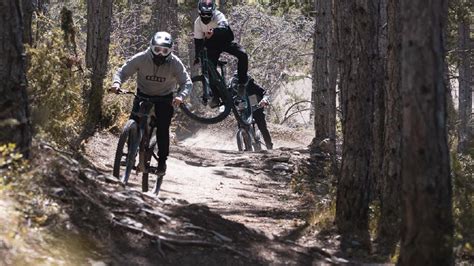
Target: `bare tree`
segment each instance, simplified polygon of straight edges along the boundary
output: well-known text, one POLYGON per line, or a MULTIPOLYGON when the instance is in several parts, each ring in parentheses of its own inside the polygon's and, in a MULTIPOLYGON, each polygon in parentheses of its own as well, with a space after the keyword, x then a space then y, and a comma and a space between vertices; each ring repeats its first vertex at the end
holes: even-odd
POLYGON ((472 98, 471 83, 473 72, 472 74, 471 60, 469 48, 470 44, 470 21, 466 15, 459 24, 458 37, 459 61, 459 128, 458 132, 459 136, 458 152, 466 152, 469 146, 472 136, 469 127, 472 111, 472 98))
POLYGON ((0 101, 0 144, 15 143, 20 151, 24 156, 28 156, 31 143, 31 131, 30 118, 28 106, 27 87, 27 82, 25 72, 25 53, 23 45, 23 28, 21 0, 15 0, 13 1, 3 1, 0 5, 0 34, 2 37, 2 45, 0 45, 0 80, 0 92, 1 96, 0 101))
POLYGON ((103 81, 107 72, 111 27, 112 11, 112 6, 113 0, 87 0, 87 38, 86 61, 86 65, 91 71, 91 87, 87 95, 88 110, 87 115, 86 135, 92 134, 102 116, 102 100, 104 92, 103 81))
POLYGON ((314 119, 315 137, 313 140, 313 146, 317 146, 322 140, 329 139, 330 146, 328 152, 335 156, 336 126, 336 91, 335 74, 336 70, 332 42, 333 35, 332 22, 332 2, 325 0, 315 0, 315 24, 313 40, 313 79, 312 98, 314 111, 314 119))
POLYGON ((372 129, 373 97, 376 75, 373 71, 377 62, 374 58, 377 48, 377 40, 375 39, 377 28, 377 20, 376 22, 378 0, 357 0, 355 1, 337 1, 335 6, 338 26, 339 57, 341 61, 340 70, 340 84, 341 90, 344 95, 342 104, 345 111, 343 135, 344 139, 341 172, 337 188, 336 213, 336 224, 339 231, 346 237, 356 237, 361 239, 365 245, 370 241, 368 234, 368 214, 370 186, 369 182, 370 162, 372 150, 372 129))
POLYGON ((452 193, 446 125, 446 87, 444 83, 444 59, 443 28, 446 24, 447 8, 447 0, 402 0, 401 5, 402 27, 402 46, 401 61, 403 121, 402 134, 402 214, 401 245, 399 261, 399 265, 453 265, 452 239, 453 233, 452 204, 451 197, 452 193))

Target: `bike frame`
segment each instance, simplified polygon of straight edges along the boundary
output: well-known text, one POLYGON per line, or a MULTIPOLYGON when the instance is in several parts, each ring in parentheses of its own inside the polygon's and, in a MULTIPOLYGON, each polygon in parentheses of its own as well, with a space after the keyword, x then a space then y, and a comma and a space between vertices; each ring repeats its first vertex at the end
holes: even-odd
POLYGON ((229 90, 229 88, 225 80, 225 63, 218 62, 222 75, 218 72, 216 67, 209 60, 207 56, 207 49, 208 48, 204 47, 200 54, 201 62, 202 74, 204 77, 204 89, 205 93, 204 97, 209 97, 209 91, 211 86, 213 85, 219 90, 220 96, 224 103, 225 104, 230 106, 238 123, 240 124, 249 125, 251 121, 248 120, 248 117, 251 113, 251 106, 248 105, 249 101, 247 96, 243 97, 243 100, 247 102, 246 117, 242 118, 234 103, 234 96, 233 90, 229 90))

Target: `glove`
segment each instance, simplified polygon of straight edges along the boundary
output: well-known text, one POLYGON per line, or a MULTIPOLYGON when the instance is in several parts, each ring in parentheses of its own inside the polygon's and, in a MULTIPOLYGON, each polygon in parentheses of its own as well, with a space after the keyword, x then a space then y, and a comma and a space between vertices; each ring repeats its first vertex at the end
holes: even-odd
POLYGON ((259 106, 262 107, 264 107, 269 105, 269 103, 268 99, 264 98, 259 102, 259 106))
POLYGON ((173 100, 172 105, 173 103, 173 106, 177 107, 181 105, 183 102, 183 98, 180 96, 176 96, 173 100))
POLYGON ((114 83, 109 90, 109 92, 114 92, 112 93, 118 94, 122 93, 122 90, 120 88, 120 84, 116 83, 114 83))

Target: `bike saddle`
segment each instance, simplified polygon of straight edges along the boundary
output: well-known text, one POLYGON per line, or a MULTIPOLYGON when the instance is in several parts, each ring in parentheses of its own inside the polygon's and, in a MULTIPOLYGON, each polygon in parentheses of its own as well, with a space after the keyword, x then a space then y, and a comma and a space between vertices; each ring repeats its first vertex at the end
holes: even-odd
POLYGON ((228 62, 227 61, 223 61, 219 60, 218 62, 218 66, 225 66, 228 62))

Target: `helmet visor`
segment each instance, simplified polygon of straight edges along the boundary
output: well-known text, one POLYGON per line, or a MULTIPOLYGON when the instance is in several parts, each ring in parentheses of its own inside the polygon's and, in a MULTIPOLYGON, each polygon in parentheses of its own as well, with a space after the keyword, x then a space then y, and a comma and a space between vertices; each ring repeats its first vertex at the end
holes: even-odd
POLYGON ((152 48, 152 52, 156 55, 160 55, 165 56, 169 55, 171 52, 171 48, 159 46, 153 46, 152 48))

